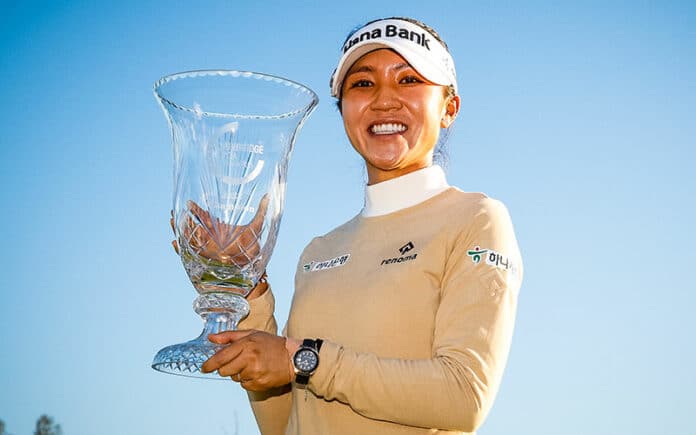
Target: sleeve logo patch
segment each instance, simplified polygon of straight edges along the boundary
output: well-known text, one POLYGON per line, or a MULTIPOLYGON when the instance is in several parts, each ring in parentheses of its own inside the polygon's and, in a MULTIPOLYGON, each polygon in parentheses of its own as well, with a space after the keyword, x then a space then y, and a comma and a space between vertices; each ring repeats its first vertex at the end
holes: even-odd
POLYGON ((350 257, 350 254, 344 254, 337 257, 331 259, 320 261, 313 261, 309 263, 303 265, 304 272, 312 272, 344 266, 348 261, 350 257))
POLYGON ((498 252, 491 249, 483 249, 479 246, 475 246, 473 250, 468 250, 467 254, 472 260, 473 264, 480 264, 483 258, 485 262, 488 265, 496 267, 502 270, 510 271, 514 275, 516 275, 518 270, 517 266, 506 256, 498 252))

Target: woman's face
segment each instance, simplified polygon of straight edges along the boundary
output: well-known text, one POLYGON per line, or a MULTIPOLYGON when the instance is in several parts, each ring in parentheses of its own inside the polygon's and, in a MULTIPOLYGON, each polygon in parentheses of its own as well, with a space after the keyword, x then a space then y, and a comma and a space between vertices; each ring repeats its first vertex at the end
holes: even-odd
POLYGON ((454 119, 459 107, 459 97, 446 98, 444 86, 431 84, 419 74, 397 53, 388 49, 379 49, 365 55, 353 64, 343 82, 341 106, 345 130, 354 148, 365 159, 370 184, 379 183, 431 165, 433 152, 441 128, 448 127, 454 119))

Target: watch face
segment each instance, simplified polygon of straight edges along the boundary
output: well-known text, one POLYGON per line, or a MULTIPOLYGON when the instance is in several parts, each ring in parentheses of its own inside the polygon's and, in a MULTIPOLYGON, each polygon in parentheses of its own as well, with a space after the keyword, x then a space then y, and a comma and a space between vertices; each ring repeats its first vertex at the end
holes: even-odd
POLYGON ((309 349, 301 349, 295 354, 294 363, 295 367, 299 370, 303 372, 308 373, 313 372, 316 368, 318 364, 318 359, 317 354, 313 351, 309 349))

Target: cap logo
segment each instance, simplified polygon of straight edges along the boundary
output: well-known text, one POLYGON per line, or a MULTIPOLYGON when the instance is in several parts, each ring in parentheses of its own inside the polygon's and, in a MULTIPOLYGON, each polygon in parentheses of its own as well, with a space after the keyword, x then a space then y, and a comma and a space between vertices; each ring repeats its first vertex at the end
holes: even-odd
POLYGON ((383 29, 378 27, 370 31, 370 29, 351 39, 344 45, 343 50, 344 54, 353 46, 363 41, 368 40, 382 38, 382 36, 389 38, 399 38, 411 41, 425 48, 430 51, 429 40, 425 32, 420 32, 410 31, 405 28, 401 28, 392 24, 387 24, 383 29))
POLYGON ((426 28, 405 19, 394 18, 374 21, 353 32, 341 47, 342 54, 337 67, 332 75, 330 83, 332 96, 340 98, 342 84, 352 65, 361 57, 374 50, 385 48, 391 49, 405 59, 411 67, 427 80, 437 85, 446 86, 453 86, 456 94, 457 90, 456 73, 453 60, 445 44, 426 28))

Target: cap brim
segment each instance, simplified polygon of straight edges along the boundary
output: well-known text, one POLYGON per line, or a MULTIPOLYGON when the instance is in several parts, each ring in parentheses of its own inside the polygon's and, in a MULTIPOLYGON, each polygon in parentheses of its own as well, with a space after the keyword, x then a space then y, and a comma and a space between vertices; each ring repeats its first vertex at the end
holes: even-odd
POLYGON ((332 78, 331 91, 333 97, 340 98, 342 85, 345 78, 352 65, 362 57, 370 52, 380 49, 391 49, 403 57, 418 73, 431 82, 440 85, 449 85, 448 80, 448 76, 433 65, 431 59, 426 59, 414 50, 410 50, 408 46, 387 40, 381 40, 378 42, 369 42, 353 47, 347 55, 341 59, 332 78))

